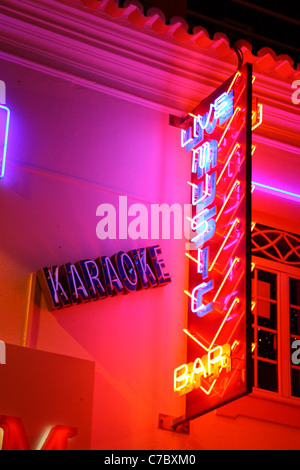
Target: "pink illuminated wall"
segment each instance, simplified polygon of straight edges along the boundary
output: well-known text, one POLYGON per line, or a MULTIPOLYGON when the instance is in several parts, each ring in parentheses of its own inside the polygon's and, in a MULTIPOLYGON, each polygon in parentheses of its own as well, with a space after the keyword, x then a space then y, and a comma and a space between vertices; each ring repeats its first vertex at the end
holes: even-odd
POLYGON ((150 240, 150 203, 188 203, 184 174, 188 177, 188 167, 178 151, 176 131, 168 125, 168 114, 159 112, 77 86, 72 88, 69 84, 10 64, 5 64, 4 80, 10 85, 8 96, 14 112, 11 128, 10 149, 6 178, 0 189, 3 208, 2 219, 1 252, 4 265, 2 272, 2 295, 5 299, 5 312, 0 321, 4 339, 17 344, 24 328, 29 288, 29 276, 43 267, 105 255, 111 256, 119 250, 127 251, 160 243, 167 270, 172 275, 172 284, 161 289, 150 289, 49 313, 38 283, 34 289, 33 307, 26 336, 26 346, 92 360, 96 363, 94 403, 94 448, 112 447, 125 448, 147 445, 150 431, 145 431, 145 444, 139 442, 140 426, 156 428, 159 411, 170 409, 171 403, 176 406, 176 398, 170 398, 172 391, 172 365, 184 344, 177 343, 178 352, 174 351, 174 338, 181 325, 186 300, 177 294, 184 282, 186 273, 185 260, 176 254, 184 248, 185 240, 150 240), (128 206, 141 202, 149 211, 149 239, 98 240, 95 227, 100 219, 95 213, 99 204, 110 203, 119 211, 119 195, 128 195, 128 206), (170 165, 168 155, 176 156, 176 164, 170 165), (12 281, 17 285, 13 295, 9 285, 12 281), (102 435, 103 422, 106 430, 102 435))

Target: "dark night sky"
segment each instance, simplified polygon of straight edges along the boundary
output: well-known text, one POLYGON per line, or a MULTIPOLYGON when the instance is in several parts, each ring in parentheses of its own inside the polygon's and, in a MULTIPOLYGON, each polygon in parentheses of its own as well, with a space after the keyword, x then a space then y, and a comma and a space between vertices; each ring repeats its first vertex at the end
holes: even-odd
POLYGON ((192 26, 200 23, 212 34, 218 31, 226 32, 232 43, 239 39, 246 39, 252 44, 254 54, 262 47, 271 47, 278 54, 287 54, 291 56, 296 63, 300 62, 300 11, 299 4, 294 0, 285 0, 281 2, 276 2, 269 0, 210 0, 206 1, 198 0, 187 0, 187 21, 192 26), (189 14, 189 10, 193 10, 202 16, 198 17, 189 14), (252 8, 250 6, 257 6, 261 9, 270 10, 266 12, 252 8), (219 21, 226 24, 215 23, 213 21, 219 21), (203 17, 209 17, 211 21, 203 17))
MULTIPOLYGON (((247 39, 252 45, 254 55, 261 47, 271 47, 277 54, 286 54, 292 57, 295 63, 300 63, 300 10, 298 0, 283 0, 279 2, 271 0, 155 0, 140 0, 146 12, 150 6, 159 7, 165 14, 167 23, 172 16, 183 16, 190 26, 189 32, 193 33, 193 26, 201 26, 207 29, 211 37, 217 32, 224 32, 229 38, 232 46, 238 39, 247 39), (253 5, 270 11, 265 12, 254 9, 253 5)), ((119 5, 123 6, 125 0, 120 0, 119 5)))

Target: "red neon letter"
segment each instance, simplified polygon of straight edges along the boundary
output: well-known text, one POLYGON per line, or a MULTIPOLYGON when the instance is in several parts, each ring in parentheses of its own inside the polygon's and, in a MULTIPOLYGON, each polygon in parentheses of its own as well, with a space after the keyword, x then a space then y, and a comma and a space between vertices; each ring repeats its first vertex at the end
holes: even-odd
MULTIPOLYGON (((30 446, 22 421, 18 418, 4 416, 0 416, 0 428, 2 428, 4 432, 2 446, 2 450, 30 450, 30 446)), ((74 437, 76 434, 76 429, 70 427, 57 425, 51 429, 41 449, 42 450, 68 450, 68 439, 74 437)))

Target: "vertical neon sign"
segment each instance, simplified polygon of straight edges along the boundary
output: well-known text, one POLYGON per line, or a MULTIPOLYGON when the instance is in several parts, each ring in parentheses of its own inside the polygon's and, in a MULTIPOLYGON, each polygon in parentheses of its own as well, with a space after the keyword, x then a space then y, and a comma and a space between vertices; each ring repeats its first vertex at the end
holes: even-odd
POLYGON ((191 177, 190 181, 192 213, 190 218, 191 230, 191 239, 186 255, 189 261, 189 286, 185 292, 188 300, 188 324, 184 332, 187 336, 187 362, 174 370, 174 391, 181 396, 186 396, 186 419, 192 419, 225 403, 250 392, 252 388, 251 355, 251 251, 250 244, 251 222, 251 169, 252 97, 252 66, 247 64, 182 120, 175 119, 170 123, 181 128, 181 143, 191 160, 191 177))
POLYGON ((7 146, 9 126, 10 118, 10 112, 9 108, 5 104, 5 83, 2 81, 0 81, 0 179, 4 178, 6 160, 7 146))

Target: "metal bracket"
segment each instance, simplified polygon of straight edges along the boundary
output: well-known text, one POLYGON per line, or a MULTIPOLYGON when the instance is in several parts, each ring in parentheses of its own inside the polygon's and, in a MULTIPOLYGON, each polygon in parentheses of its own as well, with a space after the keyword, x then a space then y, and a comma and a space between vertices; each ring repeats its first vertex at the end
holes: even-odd
POLYGON ((183 118, 173 115, 170 114, 169 117, 169 125, 174 127, 181 128, 183 127, 184 122, 184 118, 183 118))
POLYGON ((188 419, 186 417, 182 416, 178 418, 175 418, 168 415, 163 414, 159 414, 159 426, 158 424, 159 429, 161 429, 178 433, 189 434, 190 432, 190 423, 188 419))
POLYGON ((192 124, 193 120, 193 118, 191 114, 187 114, 185 117, 181 117, 170 114, 169 117, 169 124, 170 126, 182 129, 186 129, 192 124))

